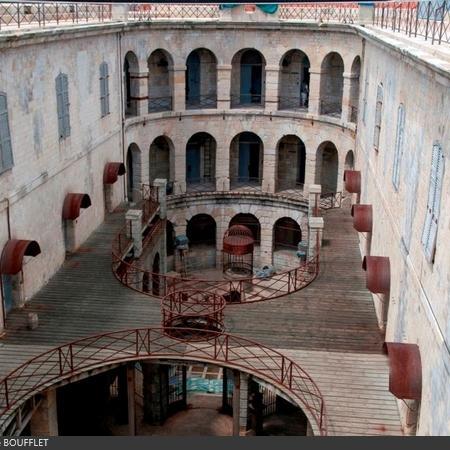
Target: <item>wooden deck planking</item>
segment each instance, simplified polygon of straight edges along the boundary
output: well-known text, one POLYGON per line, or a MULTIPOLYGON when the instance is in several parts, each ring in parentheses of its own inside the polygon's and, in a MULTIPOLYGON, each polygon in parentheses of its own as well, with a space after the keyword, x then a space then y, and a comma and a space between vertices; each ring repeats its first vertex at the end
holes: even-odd
MULTIPOLYGON (((302 291, 285 297, 255 304, 228 306, 225 314, 227 331, 244 336, 274 348, 278 348, 291 357, 313 377, 324 395, 329 416, 331 434, 401 434, 396 401, 388 391, 388 369, 386 357, 380 353, 382 341, 376 322, 372 300, 365 287, 356 234, 352 227, 348 209, 328 211, 325 218, 325 244, 321 256, 321 273, 311 285, 302 291)), ((113 330, 160 325, 160 301, 124 287, 111 272, 111 241, 123 222, 123 213, 117 212, 107 217, 105 223, 88 239, 79 252, 67 259, 63 266, 44 288, 21 310, 13 311, 8 318, 8 331, 6 337, 0 340, 0 375, 4 375, 33 356, 63 343, 90 335, 113 330), (34 311, 39 313, 39 327, 32 331, 26 330, 26 313, 34 311)))

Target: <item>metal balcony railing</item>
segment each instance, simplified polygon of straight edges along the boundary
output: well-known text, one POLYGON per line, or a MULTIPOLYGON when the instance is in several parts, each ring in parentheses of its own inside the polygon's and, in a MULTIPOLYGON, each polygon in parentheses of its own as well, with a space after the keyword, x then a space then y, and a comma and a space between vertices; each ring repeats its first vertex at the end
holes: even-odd
POLYGON ((167 97, 149 98, 148 105, 148 111, 149 113, 153 113, 167 111, 171 111, 172 109, 172 96, 165 96, 167 97))
POLYGON ((232 94, 230 100, 231 108, 261 108, 265 106, 265 97, 260 94, 240 94, 238 95, 232 94))
POLYGON ((216 191, 216 179, 212 177, 201 177, 197 178, 191 178, 186 181, 186 190, 188 193, 197 192, 212 192, 216 191))
POLYGON ((217 108, 217 94, 209 94, 211 95, 188 96, 186 99, 186 110, 195 109, 213 109, 217 108))
POLYGON ((278 99, 278 110, 299 110, 308 111, 308 104, 309 100, 308 96, 303 97, 285 96, 280 96, 278 99))

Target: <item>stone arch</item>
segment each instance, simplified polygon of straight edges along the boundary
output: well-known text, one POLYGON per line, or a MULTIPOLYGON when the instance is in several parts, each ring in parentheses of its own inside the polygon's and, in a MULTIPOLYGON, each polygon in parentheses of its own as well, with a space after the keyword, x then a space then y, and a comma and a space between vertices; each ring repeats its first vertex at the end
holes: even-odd
POLYGON ((344 67, 344 62, 340 54, 336 52, 331 52, 326 55, 322 62, 321 67, 320 96, 320 114, 322 114, 341 117, 342 109, 343 89, 344 79, 343 81, 344 67))
POLYGON ((209 214, 200 213, 193 216, 189 219, 187 223, 186 234, 189 240, 190 247, 203 244, 210 245, 216 247, 216 220, 209 214))
POLYGON ((295 135, 284 135, 278 142, 276 147, 277 159, 276 164, 277 168, 276 177, 276 190, 279 191, 290 189, 303 189, 305 180, 306 160, 306 150, 305 145, 301 139, 295 135))
POLYGON ((286 248, 293 249, 298 249, 298 244, 302 239, 302 231, 300 226, 297 221, 289 217, 284 217, 278 218, 273 226, 273 246, 274 250, 286 248))
POLYGON ((261 52, 253 48, 246 48, 237 52, 232 58, 231 83, 231 107, 241 107, 264 106, 265 88, 265 71, 266 61, 261 52))
POLYGON ((322 185, 322 193, 337 192, 338 180, 339 158, 336 146, 330 141, 325 141, 318 148, 316 156, 316 170, 315 183, 322 185))
POLYGON ((135 202, 139 200, 142 180, 141 167, 141 151, 137 144, 131 143, 128 148, 127 153, 126 163, 127 183, 127 197, 129 202, 135 202))
POLYGON ((346 155, 345 158, 345 162, 344 166, 345 170, 354 170, 354 154, 353 150, 349 150, 346 155))
POLYGON ((213 108, 217 108, 217 59, 214 53, 208 49, 204 48, 197 48, 190 53, 186 60, 186 89, 185 93, 186 105, 186 109, 213 108))
POLYGON ((349 122, 357 123, 358 108, 359 102, 360 81, 361 61, 360 56, 356 56, 353 61, 351 68, 350 79, 350 87, 349 110, 349 122))
POLYGON ((198 132, 191 136, 186 145, 186 183, 187 189, 204 190, 211 190, 215 185, 216 163, 216 151, 217 143, 213 136, 205 132, 198 132))
POLYGON ((163 134, 154 139, 149 148, 149 180, 151 182, 158 178, 166 179, 169 186, 168 191, 174 180, 174 168, 175 152, 174 145, 171 139, 163 134))
POLYGON ((139 96, 139 82, 137 77, 139 73, 139 66, 138 59, 135 53, 129 50, 125 55, 123 68, 124 74, 124 80, 125 114, 128 116, 134 116, 138 114, 137 99, 139 96))
POLYGON ((148 112, 150 113, 164 111, 169 111, 173 109, 173 59, 168 51, 161 49, 155 49, 150 55, 147 60, 148 72, 148 112))
POLYGON ((296 49, 287 51, 280 61, 279 88, 278 110, 285 110, 308 109, 309 89, 310 75, 309 71, 310 67, 310 61, 307 55, 303 51, 296 49))
POLYGON ((259 244, 261 241, 261 224, 259 219, 255 215, 248 213, 239 213, 232 217, 229 223, 229 227, 236 225, 244 225, 248 227, 251 231, 256 244, 259 244))

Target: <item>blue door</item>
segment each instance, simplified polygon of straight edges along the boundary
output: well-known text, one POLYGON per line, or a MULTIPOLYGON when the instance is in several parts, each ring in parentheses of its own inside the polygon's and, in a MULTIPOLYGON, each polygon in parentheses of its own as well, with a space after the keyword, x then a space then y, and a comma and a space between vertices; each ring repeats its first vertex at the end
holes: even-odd
POLYGON ((249 143, 241 142, 239 145, 239 181, 248 181, 249 179, 250 156, 251 144, 249 143))
POLYGON ((200 149, 197 147, 189 147, 188 145, 186 157, 187 162, 186 167, 186 172, 187 170, 186 177, 188 182, 200 182, 200 149))
POLYGON ((13 307, 13 292, 11 276, 7 275, 3 275, 2 277, 3 291, 3 296, 5 308, 5 312, 8 313, 13 307))
POLYGON ((251 103, 252 95, 251 96, 252 86, 252 65, 247 65, 241 64, 240 83, 240 103, 244 105, 251 103))

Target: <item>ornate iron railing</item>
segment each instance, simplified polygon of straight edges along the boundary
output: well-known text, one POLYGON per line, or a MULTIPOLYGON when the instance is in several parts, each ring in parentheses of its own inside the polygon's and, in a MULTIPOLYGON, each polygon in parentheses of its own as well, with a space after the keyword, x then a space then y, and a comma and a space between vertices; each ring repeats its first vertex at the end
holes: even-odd
MULTIPOLYGON (((327 435, 327 418, 324 400, 320 390, 310 376, 298 364, 278 351, 244 338, 224 333, 211 333, 207 340, 194 340, 189 342, 171 337, 166 330, 159 328, 138 328, 107 333, 89 337, 56 347, 29 360, 10 373, 0 381, 0 427, 2 427, 16 409, 28 399, 47 388, 77 375, 113 364, 150 359, 183 359, 187 361, 209 362, 250 373, 269 383, 287 394, 306 414, 316 434, 327 435)), ((189 334, 195 335, 196 329, 186 329, 189 334)))
POLYGON ((140 3, 130 4, 129 18, 135 20, 166 19, 210 19, 218 18, 220 13, 219 4, 206 4, 196 3, 174 4, 140 3))
POLYGON ((383 2, 375 3, 374 19, 373 24, 380 27, 415 37, 420 36, 434 43, 440 44, 443 42, 450 43, 450 0, 434 0, 432 1, 408 2, 383 2))
POLYGON ((336 2, 332 2, 330 3, 292 3, 280 4, 279 15, 281 19, 323 22, 355 23, 358 21, 359 13, 359 6, 357 2, 342 3, 336 2))

